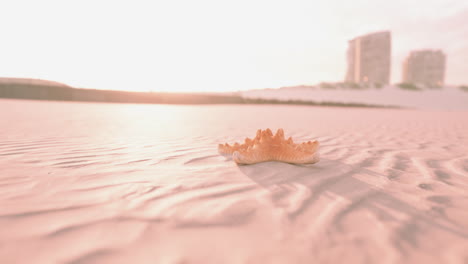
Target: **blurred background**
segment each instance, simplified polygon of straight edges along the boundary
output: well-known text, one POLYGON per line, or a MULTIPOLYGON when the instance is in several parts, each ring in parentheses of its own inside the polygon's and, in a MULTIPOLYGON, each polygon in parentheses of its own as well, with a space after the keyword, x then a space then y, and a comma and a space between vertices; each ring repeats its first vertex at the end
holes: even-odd
MULTIPOLYGON (((282 1, 217 1, 211 0, 189 1, 94 1, 86 0, 73 2, 55 1, 6 0, 1 3, 0 28, 3 40, 0 46, 0 75, 3 83, 16 82, 8 78, 27 78, 55 81, 72 87, 111 90, 157 92, 234 92, 268 88, 299 87, 347 90, 351 89, 388 88, 399 90, 453 89, 455 94, 441 99, 445 105, 464 105, 468 88, 468 2, 461 0, 398 1, 379 0, 337 1, 308 1, 304 0, 282 1)), ((398 103, 406 97, 421 97, 410 93, 383 95, 328 93, 285 95, 254 92, 241 95, 245 97, 258 97, 282 99, 304 98, 317 101, 342 101, 420 107, 421 103, 398 103), (393 97, 390 101, 379 101, 378 97, 393 97)), ((441 98, 440 92, 434 92, 423 101, 441 98)), ((7 97, 7 92, 0 90, 0 96, 7 97)))

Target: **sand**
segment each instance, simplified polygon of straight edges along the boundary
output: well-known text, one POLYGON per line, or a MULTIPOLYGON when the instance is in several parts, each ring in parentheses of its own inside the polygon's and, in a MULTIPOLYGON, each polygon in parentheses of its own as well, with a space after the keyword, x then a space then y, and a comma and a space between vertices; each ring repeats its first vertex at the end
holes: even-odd
POLYGON ((419 91, 405 90, 393 85, 388 85, 379 89, 375 88, 359 89, 347 89, 341 88, 333 89, 315 88, 311 87, 303 88, 299 87, 278 89, 265 89, 253 90, 241 92, 242 96, 248 98, 277 99, 275 100, 299 100, 321 102, 358 103, 376 105, 394 106, 406 108, 426 110, 435 110, 468 111, 468 92, 462 90, 457 86, 449 86, 439 89, 423 89, 419 91))
POLYGON ((298 263, 468 263, 468 112, 400 110, 396 109, 330 108, 299 106, 175 106, 102 104, 0 100, 0 263, 298 263), (321 161, 315 165, 303 166, 272 162, 241 167, 217 153, 217 144, 252 137, 257 128, 281 128, 298 142, 316 139, 321 142, 321 161))

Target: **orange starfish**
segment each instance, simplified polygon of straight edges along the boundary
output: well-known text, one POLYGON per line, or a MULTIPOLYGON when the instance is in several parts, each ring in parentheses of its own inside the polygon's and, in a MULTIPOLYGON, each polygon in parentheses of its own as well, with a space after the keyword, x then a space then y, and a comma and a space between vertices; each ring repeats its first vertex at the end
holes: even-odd
POLYGON ((312 164, 319 161, 319 155, 318 151, 319 145, 319 141, 310 141, 299 144, 294 143, 290 136, 286 141, 283 129, 278 129, 277 133, 274 136, 270 129, 262 130, 258 129, 255 139, 246 138, 244 144, 235 143, 234 145, 224 144, 219 144, 218 149, 220 154, 232 155, 234 161, 239 164, 251 164, 269 161, 277 161, 295 164, 312 164))

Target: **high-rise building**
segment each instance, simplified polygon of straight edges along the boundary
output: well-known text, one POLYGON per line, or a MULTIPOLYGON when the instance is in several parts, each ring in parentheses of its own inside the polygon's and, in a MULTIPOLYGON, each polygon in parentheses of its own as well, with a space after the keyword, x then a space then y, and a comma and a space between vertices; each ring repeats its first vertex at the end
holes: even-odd
POLYGON ((345 80, 346 82, 363 83, 373 83, 388 84, 390 77, 391 51, 391 33, 388 31, 382 31, 357 37, 349 41, 349 45, 347 53, 348 68, 345 80))
POLYGON ((439 86, 444 83, 445 72, 446 58, 445 54, 440 50, 420 50, 411 52, 409 56, 404 60, 403 65, 403 71, 402 75, 403 82, 416 83, 428 85, 434 85, 439 86))

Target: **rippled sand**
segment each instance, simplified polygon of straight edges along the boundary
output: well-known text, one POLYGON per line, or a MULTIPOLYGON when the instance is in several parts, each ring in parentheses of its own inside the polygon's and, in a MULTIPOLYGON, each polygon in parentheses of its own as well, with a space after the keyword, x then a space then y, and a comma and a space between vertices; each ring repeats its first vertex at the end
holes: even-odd
POLYGON ((0 263, 343 263, 468 263, 468 113, 385 109, 331 108, 294 106, 176 106, 105 104, 0 100, 0 263), (282 128, 297 141, 317 139, 321 142, 321 162, 310 167, 271 162, 241 167, 217 154, 217 144, 254 136, 256 128, 282 128))

